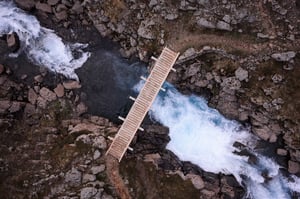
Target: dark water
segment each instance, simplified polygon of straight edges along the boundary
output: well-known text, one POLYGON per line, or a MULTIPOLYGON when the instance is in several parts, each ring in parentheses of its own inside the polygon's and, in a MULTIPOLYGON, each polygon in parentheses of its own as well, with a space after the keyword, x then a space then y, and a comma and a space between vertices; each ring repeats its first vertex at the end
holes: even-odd
POLYGON ((92 55, 83 67, 78 70, 78 74, 82 84, 81 91, 87 94, 81 99, 89 106, 88 111, 92 114, 103 116, 113 121, 116 121, 118 115, 124 116, 133 103, 130 101, 129 96, 136 96, 132 89, 135 84, 140 80, 140 76, 147 72, 145 65, 140 62, 134 62, 121 58, 119 54, 103 49, 98 49, 92 53, 92 55))
MULTIPOLYGON (((84 28, 80 28, 76 29, 76 35, 64 29, 57 29, 57 34, 63 37, 64 41, 69 42, 75 42, 88 43, 89 47, 86 49, 93 54, 82 67, 76 71, 80 79, 82 86, 80 90, 83 94, 81 94, 81 99, 88 107, 88 113, 105 117, 114 122, 118 122, 117 115, 125 116, 132 104, 132 101, 128 98, 130 95, 134 97, 136 96, 132 89, 134 85, 138 83, 141 75, 145 75, 147 73, 146 64, 136 60, 129 60, 122 57, 118 51, 119 47, 117 44, 112 42, 107 39, 102 38, 94 28, 89 27, 88 29, 84 28)), ((8 56, 12 49, 6 48, 3 39, 0 46, 0 63, 9 68, 12 72, 12 78, 17 82, 33 86, 34 84, 34 76, 38 75, 43 68, 35 65, 29 61, 23 52, 18 58, 11 58, 8 56), (25 73, 28 77, 22 80, 21 78, 25 73)), ((47 74, 44 78, 42 85, 45 85, 53 89, 60 81, 65 80, 61 75, 52 73, 49 70, 47 74)))

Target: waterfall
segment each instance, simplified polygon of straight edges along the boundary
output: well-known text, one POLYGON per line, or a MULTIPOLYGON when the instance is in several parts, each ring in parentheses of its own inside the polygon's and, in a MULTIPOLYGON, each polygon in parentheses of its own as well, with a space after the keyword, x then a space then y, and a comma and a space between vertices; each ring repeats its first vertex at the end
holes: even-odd
POLYGON ((0 36, 15 33, 18 35, 20 42, 20 49, 15 53, 10 54, 11 57, 17 57, 20 53, 24 52, 33 63, 37 65, 46 67, 53 72, 62 74, 68 78, 78 80, 78 76, 76 75, 75 70, 83 65, 90 56, 90 52, 84 52, 83 49, 87 47, 87 45, 78 43, 72 44, 73 43, 67 44, 63 43, 62 38, 56 35, 53 30, 42 27, 37 19, 33 16, 29 15, 22 10, 18 8, 10 1, 0 1, 0 36), (75 59, 74 53, 80 54, 75 59))
MULTIPOLYGON (((240 184, 246 186, 247 194, 245 197, 256 199, 286 199, 291 198, 291 192, 295 191, 299 193, 299 183, 300 179, 294 176, 290 176, 291 182, 279 172, 280 166, 271 159, 263 156, 255 152, 254 148, 258 138, 242 127, 238 122, 227 119, 216 110, 208 107, 206 100, 200 97, 194 95, 186 96, 178 92, 172 85, 165 83, 166 92, 160 92, 150 110, 150 116, 157 121, 169 128, 169 135, 171 139, 166 148, 173 152, 183 161, 189 161, 197 165, 205 171, 215 173, 232 174, 240 184), (249 161, 249 157, 238 155, 241 149, 236 147, 234 143, 240 143, 252 155, 256 157, 256 162, 249 161)), ((135 86, 134 90, 139 91, 143 83, 141 82, 135 86)))

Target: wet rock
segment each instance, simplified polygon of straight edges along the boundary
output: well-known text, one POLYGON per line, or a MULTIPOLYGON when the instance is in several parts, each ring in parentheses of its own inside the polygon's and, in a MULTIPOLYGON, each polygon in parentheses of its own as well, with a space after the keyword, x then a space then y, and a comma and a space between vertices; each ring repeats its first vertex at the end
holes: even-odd
POLYGON ((28 10, 32 10, 30 9, 34 8, 35 4, 35 1, 33 0, 15 0, 15 1, 19 8, 20 7, 21 9, 28 10))
POLYGON ((240 81, 247 80, 248 78, 248 71, 243 69, 244 68, 239 67, 235 72, 235 74, 236 78, 240 81))
POLYGON ((64 86, 62 84, 58 84, 54 90, 54 91, 57 96, 58 98, 59 96, 59 98, 64 96, 64 86))
POLYGON ((63 82, 63 84, 64 88, 70 90, 74 89, 78 89, 82 87, 81 86, 79 82, 77 81, 69 81, 67 82, 63 82))
POLYGON ((291 61, 296 55, 297 54, 293 51, 289 51, 287 52, 279 53, 275 53, 270 56, 277 61, 286 62, 291 61))
POLYGON ((95 197, 98 192, 98 190, 96 188, 92 187, 86 187, 82 189, 81 188, 80 195, 80 199, 87 199, 98 198, 96 197, 95 197))
POLYGON ((201 176, 193 174, 188 174, 187 173, 186 178, 191 180, 192 183, 196 189, 203 189, 205 186, 204 182, 201 177, 201 176))
POLYGON ((96 176, 92 174, 84 174, 82 179, 82 183, 92 182, 96 180, 96 176))
POLYGON ((288 154, 287 150, 279 148, 277 150, 277 154, 281 156, 286 156, 288 154))
POLYGON ((48 13, 52 13, 52 9, 51 6, 45 3, 43 3, 37 2, 35 5, 36 9, 40 10, 40 11, 48 13))
POLYGON ((43 87, 39 92, 39 93, 41 96, 42 97, 46 100, 50 102, 55 100, 57 99, 56 94, 48 89, 49 88, 43 87))
POLYGON ((300 151, 298 150, 290 150, 290 153, 291 159, 296 161, 300 162, 300 151))
POLYGON ((91 168, 91 172, 95 175, 96 175, 104 171, 105 169, 105 165, 104 164, 99 166, 94 166, 91 168))
POLYGON ((288 163, 288 171, 293 174, 297 174, 296 173, 300 172, 300 167, 299 163, 289 160, 288 163))
POLYGON ((255 127, 254 126, 253 131, 257 136, 266 141, 268 141, 271 136, 270 131, 270 129, 268 127, 264 126, 262 127, 255 127))
POLYGON ((6 38, 7 43, 8 47, 12 47, 16 45, 16 38, 14 33, 10 34, 8 34, 6 38))
POLYGON ((70 186, 75 187, 80 185, 81 183, 82 173, 78 170, 76 168, 72 168, 71 170, 66 173, 65 178, 65 182, 69 184, 70 186))
POLYGON ((34 105, 36 103, 38 96, 32 88, 31 87, 28 91, 28 101, 32 104, 34 105))

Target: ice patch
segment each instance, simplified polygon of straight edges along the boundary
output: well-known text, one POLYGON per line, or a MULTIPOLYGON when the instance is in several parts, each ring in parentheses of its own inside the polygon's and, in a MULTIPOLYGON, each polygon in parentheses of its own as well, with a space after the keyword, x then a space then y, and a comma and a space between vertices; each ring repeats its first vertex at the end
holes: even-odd
POLYGON ((6 34, 10 34, 14 32, 18 35, 20 42, 20 49, 17 53, 9 55, 16 58, 20 53, 24 51, 28 58, 35 64, 46 67, 53 72, 62 74, 68 78, 78 80, 78 77, 75 72, 75 69, 79 68, 86 62, 90 55, 89 51, 84 53, 83 49, 87 47, 87 45, 78 43, 72 44, 64 44, 61 38, 55 34, 53 30, 42 27, 37 19, 33 16, 29 15, 22 10, 18 8, 10 1, 0 1, 0 36, 6 34), (75 59, 74 53, 80 54, 75 59))

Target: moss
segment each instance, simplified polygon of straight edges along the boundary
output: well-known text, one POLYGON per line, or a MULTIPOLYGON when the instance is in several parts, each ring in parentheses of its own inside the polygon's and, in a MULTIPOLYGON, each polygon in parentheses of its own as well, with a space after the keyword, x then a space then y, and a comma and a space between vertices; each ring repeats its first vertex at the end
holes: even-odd
POLYGON ((120 169, 121 175, 123 175, 125 179, 127 179, 129 183, 128 186, 134 190, 131 194, 133 198, 141 199, 148 198, 170 198, 174 199, 191 198, 200 198, 200 192, 193 187, 191 181, 187 180, 186 181, 182 180, 180 176, 176 175, 170 175, 166 174, 161 170, 157 170, 152 163, 146 163, 140 160, 134 159, 125 159, 121 162, 120 169))

